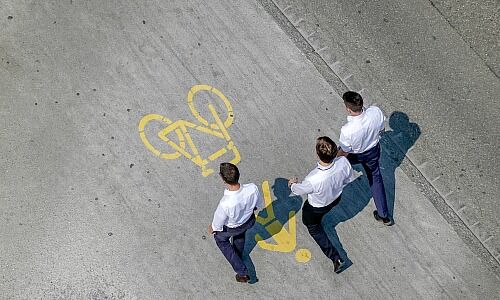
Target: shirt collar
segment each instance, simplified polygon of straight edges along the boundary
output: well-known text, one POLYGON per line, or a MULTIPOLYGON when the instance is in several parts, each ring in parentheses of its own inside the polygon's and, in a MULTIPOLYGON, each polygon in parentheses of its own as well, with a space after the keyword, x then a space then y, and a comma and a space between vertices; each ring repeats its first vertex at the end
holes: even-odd
POLYGON ((224 190, 224 195, 233 195, 241 191, 242 187, 241 184, 239 189, 235 191, 231 191, 227 189, 224 190))
POLYGON ((322 166, 318 161, 317 165, 317 168, 320 170, 324 171, 330 169, 332 166, 333 168, 334 162, 333 160, 332 163, 327 166, 322 166))
POLYGON ((362 117, 366 114, 365 113, 366 110, 364 106, 362 112, 360 115, 356 116, 347 116, 347 121, 350 121, 361 118, 362 117))

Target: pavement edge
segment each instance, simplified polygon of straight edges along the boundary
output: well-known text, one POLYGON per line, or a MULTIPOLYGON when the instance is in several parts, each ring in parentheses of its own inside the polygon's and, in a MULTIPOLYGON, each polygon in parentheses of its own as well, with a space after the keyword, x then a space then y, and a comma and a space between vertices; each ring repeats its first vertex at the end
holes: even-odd
MULTIPOLYGON (((432 163, 425 159, 425 154, 411 148, 406 154, 400 167, 417 186, 420 190, 452 227, 472 251, 500 278, 500 249, 496 248, 495 237, 484 230, 474 211, 470 210, 464 202, 458 196, 458 191, 452 188, 448 180, 432 163)), ((358 91, 364 98, 366 103, 373 103, 373 99, 369 92, 345 64, 340 61, 333 51, 326 46, 324 35, 318 27, 301 17, 300 9, 292 6, 287 0, 257 0, 257 1, 302 52, 329 84, 330 84, 339 95, 348 90, 358 91)), ((402 149, 396 140, 390 139, 397 148, 402 149)))

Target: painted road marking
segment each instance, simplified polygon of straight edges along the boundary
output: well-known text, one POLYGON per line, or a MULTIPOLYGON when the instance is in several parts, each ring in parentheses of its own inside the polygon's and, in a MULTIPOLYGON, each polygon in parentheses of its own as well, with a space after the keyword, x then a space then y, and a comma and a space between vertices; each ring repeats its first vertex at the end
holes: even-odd
POLYGON ((140 137, 147 149, 155 155, 165 160, 176 159, 183 156, 190 160, 201 168, 202 175, 205 177, 213 173, 213 169, 208 167, 208 163, 217 159, 228 152, 232 152, 234 156, 230 162, 236 165, 241 161, 240 153, 231 138, 228 129, 232 124, 234 120, 234 114, 231 104, 225 95, 217 89, 208 85, 195 85, 189 91, 187 97, 187 102, 192 114, 200 124, 196 124, 185 120, 178 120, 174 122, 164 116, 157 114, 149 114, 145 116, 140 120, 138 128, 140 137), (195 95, 201 91, 207 91, 217 96, 222 102, 224 107, 227 112, 227 118, 223 121, 212 104, 207 104, 213 120, 210 122, 201 115, 196 108, 195 101, 195 95), (201 155, 196 144, 191 137, 190 130, 196 130, 202 133, 214 136, 225 141, 226 145, 210 154, 206 158, 201 155), (158 134, 158 138, 168 144, 173 151, 169 152, 163 152, 155 148, 146 136, 145 128, 152 121, 164 123, 164 128, 158 134), (178 140, 178 144, 168 137, 170 133, 175 133, 178 140))
MULTIPOLYGON (((264 240, 260 234, 255 234, 255 239, 260 248, 270 251, 289 253, 296 249, 296 218, 294 210, 289 212, 288 227, 288 231, 280 221, 276 219, 273 208, 270 189, 268 180, 262 183, 262 189, 265 205, 265 211, 266 215, 265 217, 257 216, 256 221, 262 225, 275 241, 275 243, 270 243, 264 240)), ((298 262, 304 263, 309 261, 311 257, 310 251, 306 249, 298 249, 295 257, 298 262)))
MULTIPOLYGON (((184 120, 173 121, 159 114, 147 114, 140 121, 138 127, 140 139, 148 150, 161 159, 172 160, 183 156, 201 168, 201 172, 204 177, 214 173, 213 169, 208 167, 209 162, 217 159, 227 153, 233 153, 234 157, 230 162, 236 165, 241 161, 241 156, 228 131, 234 120, 234 113, 230 102, 221 91, 208 85, 194 85, 187 94, 187 102, 191 112, 199 124, 184 120), (211 115, 210 121, 203 117, 196 108, 195 99, 196 94, 201 91, 207 91, 217 96, 221 101, 228 115, 224 121, 211 103, 207 105, 211 115), (192 130, 216 137, 225 141, 226 145, 205 157, 201 155, 191 135, 192 130), (157 133, 157 137, 168 145, 171 151, 163 152, 155 148, 148 138, 145 129, 152 122, 158 122, 162 124, 162 129, 157 133), (177 142, 168 137, 172 135, 177 136, 177 142)), ((277 220, 273 210, 271 193, 268 181, 263 181, 262 188, 265 204, 266 217, 256 216, 257 222, 261 224, 274 240, 276 243, 268 243, 259 233, 254 236, 259 247, 269 251, 289 253, 296 249, 296 220, 295 211, 290 211, 288 217, 288 230, 284 228, 284 224, 277 220)), ((311 258, 311 252, 306 249, 298 249, 295 255, 296 261, 303 263, 308 262, 311 258)))

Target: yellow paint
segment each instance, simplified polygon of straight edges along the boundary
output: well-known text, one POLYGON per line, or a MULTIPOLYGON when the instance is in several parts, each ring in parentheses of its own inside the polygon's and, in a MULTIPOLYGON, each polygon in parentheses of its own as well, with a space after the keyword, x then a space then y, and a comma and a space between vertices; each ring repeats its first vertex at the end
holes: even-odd
POLYGON ((193 115, 197 120, 205 126, 209 126, 215 129, 221 128, 216 124, 211 124, 200 115, 197 110, 194 103, 194 96, 200 91, 207 91, 211 92, 219 97, 223 102, 225 107, 228 114, 227 119, 223 122, 224 126, 222 127, 228 128, 232 125, 234 117, 233 110, 231 105, 229 101, 222 92, 215 88, 208 85, 194 85, 188 93, 187 101, 193 115))
POLYGON ((214 153, 208 157, 210 161, 211 160, 212 161, 216 159, 226 153, 228 151, 224 148, 223 148, 218 151, 214 153))
POLYGON ((184 120, 178 120, 174 122, 163 116, 156 114, 149 114, 143 117, 139 123, 139 135, 146 148, 155 155, 163 159, 176 159, 182 156, 188 159, 201 168, 202 175, 205 177, 213 173, 213 169, 208 167, 208 163, 217 159, 228 152, 232 152, 234 156, 230 162, 237 165, 241 160, 240 153, 231 138, 228 129, 232 124, 234 119, 234 115, 232 107, 229 101, 221 91, 208 85, 195 85, 188 91, 187 102, 192 114, 201 125, 184 120), (201 116, 197 110, 194 102, 195 96, 200 91, 206 91, 215 94, 222 102, 227 112, 227 116, 226 120, 222 121, 214 106, 208 103, 208 107, 214 122, 210 122, 201 116), (190 134, 190 130, 196 130, 204 134, 208 134, 223 140, 226 142, 226 146, 216 150, 206 158, 202 157, 197 147, 190 134), (154 121, 161 122, 166 125, 158 134, 159 138, 171 147, 175 151, 167 153, 162 152, 154 147, 146 137, 145 128, 148 123, 154 121), (171 140, 168 136, 173 131, 177 137, 178 143, 171 140))
MULTIPOLYGON (((140 137, 147 149, 157 156, 158 156, 164 159, 174 159, 179 158, 181 154, 177 151, 172 153, 163 153, 155 148, 148 140, 146 136, 144 131, 146 124, 152 121, 159 121, 169 125, 173 123, 169 119, 157 114, 149 114, 142 118, 139 124, 139 129, 140 137)), ((182 149, 184 148, 183 139, 181 132, 175 131, 180 141, 182 149)))
POLYGON ((276 244, 267 243, 259 234, 256 234, 255 238, 261 248, 272 251, 283 252, 290 252, 294 250, 296 246, 296 229, 295 214, 292 210, 289 214, 289 230, 287 231, 281 223, 277 220, 265 226, 266 230, 270 233, 274 240, 275 240, 276 244))
POLYGON ((265 206, 266 217, 256 216, 256 221, 264 226, 269 223, 273 220, 275 219, 274 211, 273 211, 271 195, 269 186, 269 182, 267 180, 262 183, 262 189, 265 206))
MULTIPOLYGON (((272 203, 271 193, 268 180, 262 183, 262 189, 265 206, 265 217, 256 216, 256 221, 262 225, 275 241, 275 243, 270 243, 264 240, 260 234, 255 234, 255 239, 257 243, 262 249, 278 252, 292 252, 296 247, 296 219, 294 211, 289 211, 288 230, 286 230, 279 220, 276 219, 273 208, 272 203)), ((311 252, 306 249, 298 249, 295 255, 296 262, 307 263, 311 258, 311 252)))
POLYGON ((295 255, 295 258, 297 262, 304 263, 308 262, 311 258, 311 252, 307 249, 298 249, 295 255))
POLYGON ((267 242, 258 234, 255 235, 255 239, 260 247, 267 250, 281 252, 290 252, 294 250, 296 246, 296 230, 295 211, 289 211, 288 232, 284 227, 275 217, 272 205, 272 200, 268 181, 263 181, 262 187, 266 211, 266 218, 257 217, 257 222, 265 226, 266 231, 268 231, 276 243, 272 244, 267 242))

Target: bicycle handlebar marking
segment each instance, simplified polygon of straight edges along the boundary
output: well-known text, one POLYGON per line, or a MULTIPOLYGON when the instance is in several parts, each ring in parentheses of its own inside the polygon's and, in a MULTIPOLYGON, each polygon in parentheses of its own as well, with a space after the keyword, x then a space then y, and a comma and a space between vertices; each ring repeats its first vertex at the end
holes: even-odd
POLYGON ((241 161, 240 153, 231 138, 228 129, 232 124, 234 119, 234 114, 231 104, 225 95, 217 89, 208 85, 195 85, 189 91, 187 97, 187 102, 192 114, 200 124, 196 124, 185 120, 178 120, 174 122, 164 116, 157 114, 148 114, 141 119, 138 126, 140 138, 148 150, 160 158, 169 160, 178 158, 183 156, 190 160, 201 168, 202 175, 205 177, 213 173, 213 169, 207 166, 212 161, 217 159, 228 152, 232 152, 234 157, 230 162, 236 165, 241 161), (207 105, 213 120, 211 123, 201 115, 196 108, 194 100, 196 94, 201 91, 206 91, 215 95, 221 100, 227 112, 227 118, 223 121, 212 104, 207 105), (200 153, 190 134, 190 130, 196 130, 202 133, 216 137, 225 141, 226 145, 204 158, 200 153), (148 124, 153 121, 162 123, 166 125, 158 134, 158 138, 171 147, 175 151, 171 152, 163 152, 155 148, 148 139, 145 129, 148 124), (179 142, 177 144, 167 136, 171 133, 175 133, 179 142))

